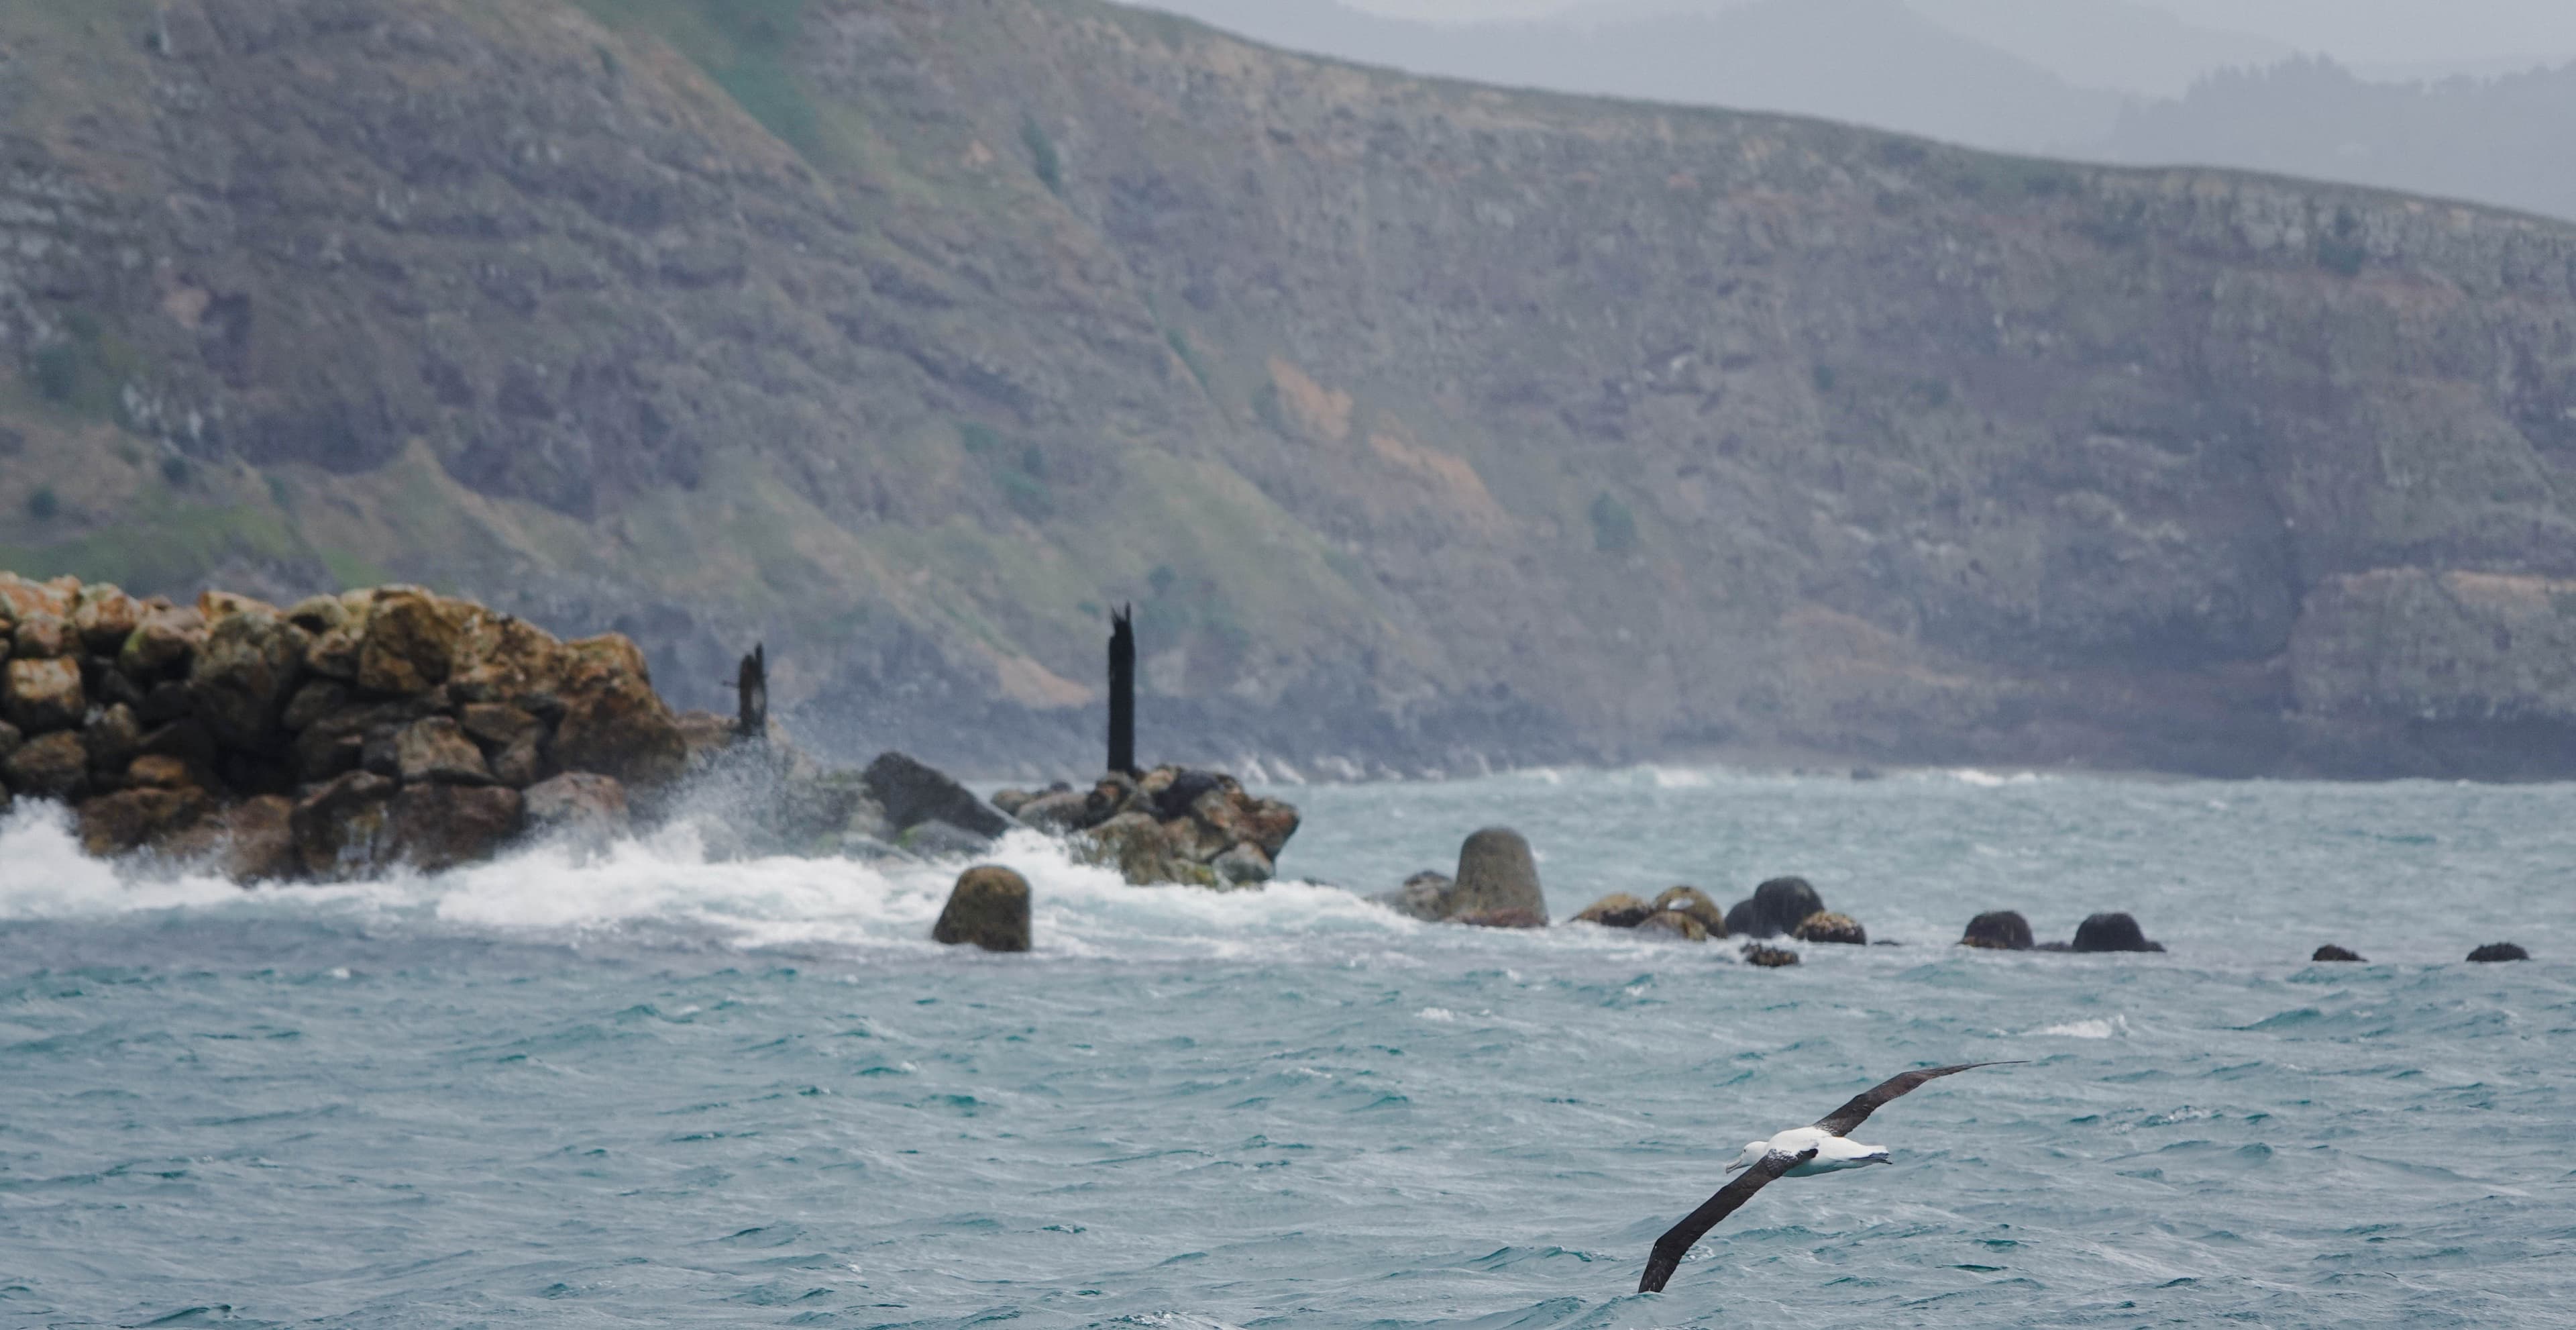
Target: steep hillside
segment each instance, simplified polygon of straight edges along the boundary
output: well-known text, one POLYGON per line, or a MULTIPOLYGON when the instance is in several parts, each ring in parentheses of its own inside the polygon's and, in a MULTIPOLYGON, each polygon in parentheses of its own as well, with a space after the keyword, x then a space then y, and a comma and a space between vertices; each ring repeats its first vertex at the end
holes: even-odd
POLYGON ((1066 0, 29 0, 0 10, 0 564, 179 591, 208 578, 274 592, 408 578, 502 602, 568 633, 621 628, 652 646, 656 683, 685 704, 711 700, 732 653, 766 636, 782 697, 853 745, 913 743, 949 760, 1088 751, 1105 606, 1136 600, 1147 653, 1146 749, 1455 764, 1481 755, 1638 754, 1716 743, 1953 760, 2081 760, 2234 770, 2525 771, 2569 768, 2576 688, 2560 679, 2576 579, 2576 524, 2558 490, 2576 454, 2576 230, 2387 195, 2212 173, 2101 170, 1979 155, 1819 123, 1490 91, 1281 56, 1174 19, 1066 0))

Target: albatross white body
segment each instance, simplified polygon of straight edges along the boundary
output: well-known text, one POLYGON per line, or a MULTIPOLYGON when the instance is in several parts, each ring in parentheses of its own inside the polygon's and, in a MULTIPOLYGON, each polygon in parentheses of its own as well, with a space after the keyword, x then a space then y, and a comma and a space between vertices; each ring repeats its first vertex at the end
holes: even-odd
POLYGON ((1766 1141, 1748 1142, 1739 1158, 1724 1170, 1731 1174, 1747 1168, 1773 1153, 1802 1157, 1812 1146, 1814 1155, 1786 1171, 1785 1177, 1806 1177, 1870 1165, 1893 1163, 1888 1148, 1863 1144, 1813 1125, 1782 1131, 1766 1141))

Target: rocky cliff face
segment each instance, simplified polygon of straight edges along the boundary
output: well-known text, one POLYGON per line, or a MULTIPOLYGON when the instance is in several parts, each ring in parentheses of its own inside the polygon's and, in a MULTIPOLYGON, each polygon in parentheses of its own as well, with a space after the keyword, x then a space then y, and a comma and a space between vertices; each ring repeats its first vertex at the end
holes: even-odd
POLYGON ((2005 159, 1810 122, 1500 92, 1285 57, 1173 20, 1071 0, 401 0, 31 0, 0 15, 0 562, 180 592, 212 576, 277 595, 401 578, 463 589, 570 631, 627 631, 682 701, 708 702, 733 653, 767 637, 781 700, 856 747, 903 743, 951 760, 1089 747, 1105 607, 1135 600, 1146 651, 1146 755, 1350 757, 1450 768, 1481 755, 1635 754, 1722 743, 1951 760, 2086 761, 2222 770, 2528 772, 2576 767, 2576 712, 2550 644, 2574 635, 2576 526, 2558 488, 2576 456, 2576 229, 2442 203, 2221 173, 2116 171, 2005 159))

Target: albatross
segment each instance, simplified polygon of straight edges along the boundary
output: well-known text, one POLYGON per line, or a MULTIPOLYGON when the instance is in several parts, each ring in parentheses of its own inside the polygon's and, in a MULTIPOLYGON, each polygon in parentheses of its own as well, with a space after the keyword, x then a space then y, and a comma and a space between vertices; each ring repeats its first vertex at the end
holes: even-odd
POLYGON ((1782 1177, 1803 1177, 1892 1162, 1888 1149, 1851 1140, 1847 1134, 1861 1125, 1876 1109, 1937 1078, 1984 1067, 2019 1064, 2022 1060, 1946 1066, 1903 1073, 1863 1092, 1812 1125, 1784 1130, 1765 1140, 1750 1141, 1727 1172, 1740 1174, 1658 1239, 1639 1284, 1639 1293, 1661 1292, 1687 1252, 1704 1235, 1764 1187, 1782 1177))

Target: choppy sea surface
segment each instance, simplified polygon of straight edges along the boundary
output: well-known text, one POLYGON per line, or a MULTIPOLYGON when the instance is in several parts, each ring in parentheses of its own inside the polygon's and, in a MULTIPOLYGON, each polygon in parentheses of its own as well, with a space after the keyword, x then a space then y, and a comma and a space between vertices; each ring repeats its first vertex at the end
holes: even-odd
POLYGON ((1583 925, 1529 935, 1416 925, 1328 884, 1232 895, 1126 887, 1026 836, 997 854, 1036 883, 1038 951, 1010 958, 936 948, 925 939, 955 870, 787 861, 708 864, 685 826, 587 863, 548 849, 447 877, 260 893, 81 861, 57 813, 24 805, 0 824, 0 1326, 1664 1326, 2568 1325, 2576 1277, 2576 787, 2155 782, 1937 771, 1873 781, 1634 769, 1284 790, 1309 816, 1282 869, 1372 892, 1453 858, 1467 832, 1501 822, 1529 835, 1560 917, 1602 893, 1695 882, 1726 903, 1766 877, 1797 872, 1891 947, 1806 947, 1798 968, 1757 970, 1723 944, 1652 943, 1583 925), (1868 1084, 1915 1065, 2026 1059, 1938 1082, 1883 1110, 1857 1135, 1896 1150, 1896 1166, 1775 1184, 1703 1241, 1664 1295, 1632 1294, 1651 1240, 1714 1189, 1743 1141, 1812 1120, 1868 1084), (2166 955, 1993 954, 1952 946, 1971 914, 2003 907, 2060 940, 2090 911, 2134 911, 2166 955), (2509 938, 2537 960, 2469 966, 2470 947, 2509 938), (2308 964, 2323 941, 2360 950, 2367 965, 2308 964))

